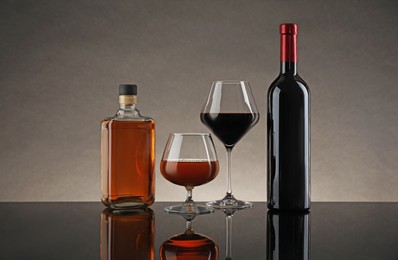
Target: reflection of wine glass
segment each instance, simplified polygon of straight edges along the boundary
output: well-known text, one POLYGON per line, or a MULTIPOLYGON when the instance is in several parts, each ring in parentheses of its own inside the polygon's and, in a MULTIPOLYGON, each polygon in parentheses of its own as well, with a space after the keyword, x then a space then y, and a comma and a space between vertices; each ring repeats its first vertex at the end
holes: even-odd
POLYGON ((310 259, 310 212, 280 212, 268 211, 267 224, 267 259, 278 260, 289 259, 306 260, 310 259))
POLYGON ((201 120, 220 140, 226 148, 227 154, 227 191, 226 195, 223 199, 207 203, 207 205, 217 208, 241 208, 252 207, 251 203, 235 199, 232 193, 231 180, 231 153, 233 148, 236 144, 259 120, 259 115, 250 87, 248 82, 244 81, 215 81, 212 85, 207 101, 200 115, 201 120))
POLYGON ((193 213, 189 215, 183 215, 186 219, 186 230, 183 234, 176 235, 170 238, 161 245, 160 250, 160 260, 218 260, 218 246, 213 240, 206 236, 199 234, 195 233, 192 228, 192 221, 195 216, 193 213))
POLYGON ((211 208, 196 204, 192 199, 192 191, 195 186, 202 185, 214 179, 218 175, 219 165, 213 141, 210 134, 206 133, 174 133, 170 135, 165 148, 160 166, 161 172, 164 178, 177 185, 185 186, 187 193, 186 201, 182 204, 165 208, 166 212, 185 214, 193 213, 200 214, 208 213, 214 211, 211 208))
POLYGON ((100 256, 100 260, 108 260, 112 259, 116 260, 129 259, 154 260, 154 212, 148 208, 144 210, 116 210, 112 211, 108 209, 103 210, 101 215, 100 256))

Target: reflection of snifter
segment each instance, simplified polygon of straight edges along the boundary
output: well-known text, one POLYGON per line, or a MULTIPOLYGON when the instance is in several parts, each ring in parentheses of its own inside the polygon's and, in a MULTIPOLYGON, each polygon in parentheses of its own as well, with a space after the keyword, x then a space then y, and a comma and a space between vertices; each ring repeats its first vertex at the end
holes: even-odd
POLYGON ((127 211, 123 210, 116 210, 112 211, 108 209, 104 210, 101 215, 101 233, 100 250, 101 260, 119 260, 130 259, 151 260, 155 259, 154 256, 154 212, 148 208, 144 210, 131 210, 127 211))
POLYGON ((216 243, 208 237, 194 232, 192 226, 192 220, 195 218, 195 214, 186 214, 182 216, 186 219, 186 230, 184 233, 176 235, 170 238, 161 245, 160 250, 160 259, 163 260, 206 260, 218 260, 218 247, 216 243))
POLYGON ((270 210, 268 211, 267 224, 267 260, 310 260, 310 212, 275 212, 270 210))

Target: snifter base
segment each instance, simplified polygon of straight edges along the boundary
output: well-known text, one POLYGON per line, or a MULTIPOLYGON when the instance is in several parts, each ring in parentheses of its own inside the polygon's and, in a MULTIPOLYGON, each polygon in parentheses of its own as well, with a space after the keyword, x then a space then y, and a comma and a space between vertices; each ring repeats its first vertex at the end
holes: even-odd
POLYGON ((214 212, 214 210, 213 208, 202 205, 199 205, 195 203, 183 203, 183 204, 171 206, 164 208, 165 211, 169 213, 180 214, 193 214, 197 215, 202 214, 206 214, 214 212))

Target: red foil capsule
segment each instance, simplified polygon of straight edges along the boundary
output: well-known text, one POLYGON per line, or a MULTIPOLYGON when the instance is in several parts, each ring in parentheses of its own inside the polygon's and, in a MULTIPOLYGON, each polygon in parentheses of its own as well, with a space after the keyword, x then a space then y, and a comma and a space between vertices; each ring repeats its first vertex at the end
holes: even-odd
POLYGON ((280 51, 281 49, 280 59, 282 62, 289 61, 293 62, 297 62, 297 39, 298 25, 296 24, 290 23, 280 24, 281 46, 280 51))

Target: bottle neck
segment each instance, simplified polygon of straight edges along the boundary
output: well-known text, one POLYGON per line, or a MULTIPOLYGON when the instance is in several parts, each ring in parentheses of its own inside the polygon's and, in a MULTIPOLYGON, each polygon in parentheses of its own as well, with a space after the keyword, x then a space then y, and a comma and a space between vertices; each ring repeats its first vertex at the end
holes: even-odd
POLYGON ((127 118, 135 117, 139 117, 140 115, 139 110, 137 110, 136 105, 137 104, 127 104, 119 103, 119 108, 117 112, 116 117, 122 118, 129 117, 127 118))
POLYGON ((280 70, 281 74, 297 75, 297 34, 293 33, 294 34, 281 34, 280 49, 280 57, 281 65, 280 70))
POLYGON ((290 75, 294 76, 298 74, 297 67, 297 62, 289 61, 281 61, 280 66, 280 73, 284 75, 290 75))
POLYGON ((127 111, 136 110, 136 104, 123 104, 119 103, 119 110, 125 110, 127 111))

